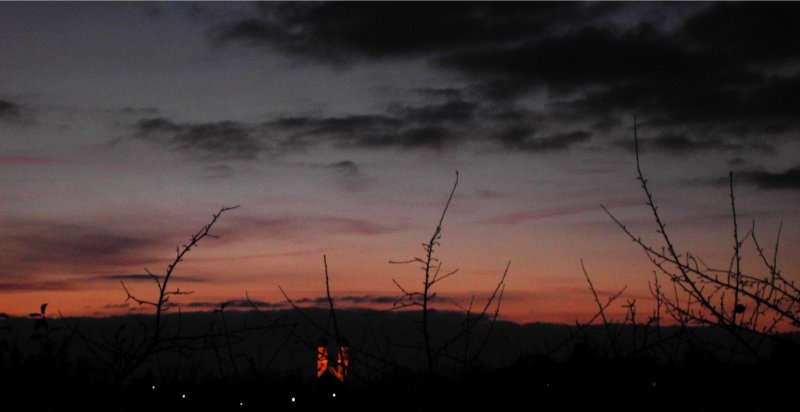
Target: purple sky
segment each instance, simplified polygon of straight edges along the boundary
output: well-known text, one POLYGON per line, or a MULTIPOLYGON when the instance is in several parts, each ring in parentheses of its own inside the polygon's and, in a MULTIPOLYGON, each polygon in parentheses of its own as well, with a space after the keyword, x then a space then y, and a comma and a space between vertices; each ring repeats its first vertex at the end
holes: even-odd
MULTIPOLYGON (((485 297, 511 260, 504 314, 519 321, 569 321, 589 315, 593 304, 579 267, 582 258, 600 290, 608 294, 628 284, 627 296, 647 304, 652 269, 643 255, 599 208, 602 203, 649 241, 659 241, 634 173, 633 114, 638 114, 643 167, 679 248, 703 256, 711 265, 726 267, 732 250, 727 175, 735 171, 737 208, 745 232, 754 220, 765 244, 773 243, 779 223, 783 222, 781 263, 790 277, 798 273, 800 174, 800 50, 786 40, 799 36, 795 4, 691 3, 423 4, 81 3, 1 3, 0 16, 0 311, 24 315, 45 302, 67 314, 105 314, 126 311, 120 279, 142 294, 151 290, 138 277, 145 269, 162 272, 174 249, 223 205, 242 205, 221 218, 217 231, 221 239, 207 239, 182 265, 175 281, 197 293, 180 301, 188 305, 251 297, 280 303, 279 285, 299 299, 323 294, 322 253, 327 254, 335 293, 349 303, 379 306, 398 293, 391 279, 414 285, 420 278, 415 268, 387 263, 421 254, 420 244, 430 236, 458 169, 461 180, 444 227, 441 255, 446 267, 462 271, 440 287, 447 300, 464 303, 474 293, 485 297)), ((755 254, 749 253, 747 269, 759 272, 755 254)))

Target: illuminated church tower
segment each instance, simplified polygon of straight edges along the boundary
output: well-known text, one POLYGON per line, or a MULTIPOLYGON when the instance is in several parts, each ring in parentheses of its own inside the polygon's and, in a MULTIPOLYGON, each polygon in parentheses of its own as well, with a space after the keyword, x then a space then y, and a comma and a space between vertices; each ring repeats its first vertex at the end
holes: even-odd
POLYGON ((337 357, 335 366, 330 364, 329 360, 327 339, 323 337, 318 342, 316 353, 316 375, 319 380, 328 375, 343 383, 348 373, 349 363, 349 348, 345 339, 341 339, 338 343, 337 357))

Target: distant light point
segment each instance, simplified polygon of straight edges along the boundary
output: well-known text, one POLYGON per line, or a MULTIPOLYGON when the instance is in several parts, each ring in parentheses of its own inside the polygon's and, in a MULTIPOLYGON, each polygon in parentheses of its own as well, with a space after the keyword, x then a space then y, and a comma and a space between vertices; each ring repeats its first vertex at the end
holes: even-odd
POLYGON ((184 395, 183 393, 182 398, 185 399, 186 397, 185 393, 184 395))
POLYGON ((334 399, 336 397, 336 393, 333 393, 332 396, 334 399))
POLYGON ((291 401, 293 404, 296 400, 296 398, 294 397, 293 398, 292 396, 291 401))

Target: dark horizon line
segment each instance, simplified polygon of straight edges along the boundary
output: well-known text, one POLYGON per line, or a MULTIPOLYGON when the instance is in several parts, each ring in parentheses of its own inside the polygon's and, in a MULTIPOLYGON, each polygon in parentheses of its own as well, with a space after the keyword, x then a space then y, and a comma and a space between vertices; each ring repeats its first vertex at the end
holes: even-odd
MULTIPOLYGON (((419 314, 422 310, 405 308, 396 310, 382 310, 360 306, 337 308, 335 312, 358 315, 360 311, 362 316, 394 316, 399 317, 403 316, 412 317, 419 314)), ((524 327, 536 326, 551 327, 581 328, 585 327, 594 328, 605 328, 603 322, 581 323, 577 319, 571 323, 542 321, 520 322, 510 319, 497 318, 496 323, 509 324, 524 327)), ((133 312, 122 314, 67 316, 47 317, 52 320, 122 320, 126 318, 143 317, 154 317, 155 313, 138 313, 133 312)), ((259 315, 260 313, 281 314, 297 313, 297 309, 291 308, 246 309, 239 307, 233 307, 225 312, 230 314, 234 313, 238 315, 259 315)), ((200 310, 184 312, 170 312, 162 313, 163 318, 173 318, 179 316, 190 316, 215 315, 220 312, 218 308, 210 310, 200 310)), ((453 316, 462 317, 466 314, 462 312, 453 310, 442 310, 428 308, 429 313, 447 317, 453 316)), ((28 321, 35 320, 32 313, 27 316, 7 315, 6 321, 28 321)), ((309 312, 329 312, 329 308, 317 306, 309 306, 307 307, 299 307, 300 310, 309 312)), ((682 327, 678 324, 667 321, 662 323, 660 327, 667 330, 682 327)), ((608 325, 618 327, 631 327, 630 323, 609 320, 608 325)), ((694 325, 687 328, 698 330, 712 329, 718 325, 694 325)), ((800 331, 784 331, 777 334, 781 335, 800 335, 800 331)), ((488 317, 480 322, 492 322, 488 317)), ((644 325, 640 321, 637 326, 644 325)))

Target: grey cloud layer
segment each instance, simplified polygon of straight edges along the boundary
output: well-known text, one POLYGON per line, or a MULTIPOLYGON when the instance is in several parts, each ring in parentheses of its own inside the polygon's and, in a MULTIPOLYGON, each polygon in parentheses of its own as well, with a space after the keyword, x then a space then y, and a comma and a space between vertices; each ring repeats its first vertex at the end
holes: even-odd
POLYGON ((226 121, 214 123, 180 124, 164 118, 146 118, 138 121, 135 127, 136 131, 136 137, 143 139, 157 141, 179 150, 197 152, 217 158, 227 158, 250 159, 266 149, 257 137, 258 131, 243 124, 231 121, 226 121))
POLYGON ((590 139, 593 134, 584 130, 573 130, 566 132, 549 132, 547 126, 539 124, 543 131, 531 125, 531 115, 527 112, 512 112, 492 104, 485 105, 459 98, 431 98, 429 104, 415 105, 395 103, 387 105, 383 113, 336 116, 291 116, 281 117, 258 124, 225 121, 216 123, 181 123, 165 118, 142 118, 134 126, 134 138, 159 143, 171 148, 219 159, 255 159, 261 154, 272 155, 305 149, 319 145, 331 145, 337 147, 367 149, 398 149, 405 150, 424 149, 443 150, 470 142, 488 144, 497 148, 533 152, 564 150, 590 139))
POLYGON ((800 135, 800 72, 800 49, 791 46, 788 39, 800 37, 800 5, 783 3, 643 4, 528 3, 494 5, 481 2, 455 6, 447 4, 401 4, 294 3, 260 5, 251 16, 214 27, 208 32, 216 45, 241 44, 274 50, 295 58, 342 66, 375 60, 421 58, 435 68, 460 77, 464 87, 441 89, 448 102, 437 108, 398 108, 385 114, 329 118, 286 118, 272 124, 293 131, 297 140, 306 141, 324 134, 336 137, 344 145, 379 147, 447 147, 466 138, 452 123, 464 125, 471 131, 482 125, 490 141, 515 150, 542 151, 564 149, 600 134, 618 136, 608 141, 610 147, 623 131, 620 120, 637 113, 650 132, 651 148, 673 154, 712 150, 735 153, 764 152, 800 135), (529 113, 521 118, 490 122, 487 112, 504 108, 498 112, 529 113), (526 108, 526 97, 546 95, 544 107, 526 108), (675 15, 674 23, 668 23, 650 15, 675 15), (578 126, 563 131, 563 125, 570 121, 578 126), (398 130, 387 136, 384 129, 398 130), (637 13, 625 11, 636 6, 637 13))
POLYGON ((22 220, 3 220, 4 227, 8 228, 0 237, 4 246, 4 252, 0 257, 0 267, 10 272, 25 273, 38 268, 50 268, 54 270, 81 271, 92 268, 122 266, 130 264, 141 263, 143 259, 148 259, 148 252, 160 242, 157 237, 146 236, 107 229, 96 228, 80 225, 54 222, 50 221, 22 220))
POLYGON ((800 166, 798 166, 779 172, 755 171, 749 170, 741 172, 736 176, 746 181, 754 184, 758 187, 764 189, 800 189, 800 166))
MULTIPOLYGON (((4 245, 0 258, 0 284, 4 277, 18 278, 18 283, 0 285, 0 289, 28 288, 28 283, 37 281, 28 275, 39 273, 59 274, 82 280, 85 274, 103 270, 112 274, 91 275, 87 279, 109 282, 150 280, 147 274, 122 272, 149 265, 155 274, 159 274, 163 267, 174 255, 170 251, 176 245, 168 243, 165 239, 178 239, 179 243, 188 235, 182 231, 178 234, 162 230, 149 230, 145 232, 127 227, 95 227, 86 225, 31 219, 3 219, 0 223, 7 229, 0 233, 0 244, 4 245)), ((215 231, 221 238, 211 242, 219 244, 244 240, 271 238, 286 241, 303 241, 313 236, 342 234, 366 236, 372 236, 395 232, 405 229, 398 225, 386 225, 364 219, 336 216, 320 216, 284 215, 276 217, 252 217, 231 215, 215 231)), ((205 282, 206 277, 187 275, 181 279, 191 282, 205 282)), ((73 287, 70 285, 52 286, 58 289, 73 287)))
POLYGON ((254 16, 212 28, 211 34, 216 42, 242 41, 250 44, 271 46, 288 53, 341 64, 352 60, 415 56, 439 52, 443 49, 466 48, 512 41, 522 36, 548 31, 565 19, 576 19, 603 8, 603 6, 585 6, 569 4, 540 4, 534 7, 518 4, 493 5, 477 3, 463 4, 456 6, 438 3, 390 4, 349 4, 307 3, 303 4, 261 4, 254 16))
MULTIPOLYGON (((284 309, 292 307, 288 302, 269 302, 261 300, 247 300, 235 299, 216 302, 198 301, 180 304, 182 307, 206 310, 223 308, 242 309, 284 309)), ((334 297, 336 303, 346 303, 358 305, 385 305, 394 303, 398 300, 395 296, 372 295, 346 295, 348 296, 334 297)), ((303 298, 293 299, 294 304, 319 306, 323 306, 327 307, 328 303, 327 297, 301 297, 303 298)), ((115 305, 107 308, 114 308, 119 307, 115 305)), ((2 285, 0 285, 0 290, 2 290, 2 285)))

